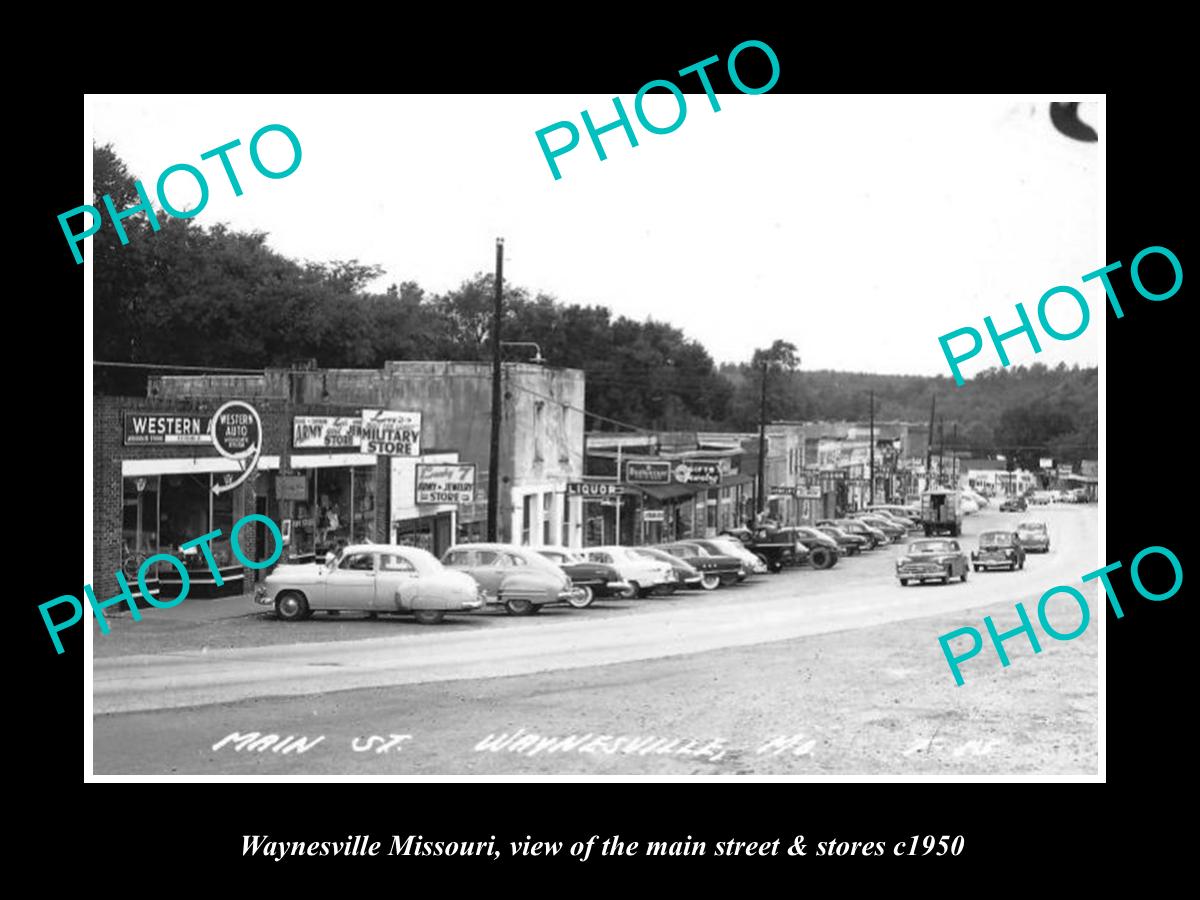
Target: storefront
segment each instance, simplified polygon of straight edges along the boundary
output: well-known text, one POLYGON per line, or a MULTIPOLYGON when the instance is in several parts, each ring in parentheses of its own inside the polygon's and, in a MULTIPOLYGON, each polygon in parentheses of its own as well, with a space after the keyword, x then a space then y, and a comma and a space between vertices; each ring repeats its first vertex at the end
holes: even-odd
POLYGON ((391 540, 398 544, 420 548, 439 557, 458 540, 458 504, 474 505, 476 472, 473 465, 459 463, 458 452, 428 454, 417 457, 392 457, 390 461, 391 491, 391 540))
POLYGON ((287 559, 292 562, 305 562, 324 558, 325 554, 346 545, 376 540, 375 519, 378 493, 376 457, 372 454, 296 454, 291 457, 291 467, 304 482, 303 498, 293 499, 291 517, 280 523, 285 535, 289 535, 287 559))

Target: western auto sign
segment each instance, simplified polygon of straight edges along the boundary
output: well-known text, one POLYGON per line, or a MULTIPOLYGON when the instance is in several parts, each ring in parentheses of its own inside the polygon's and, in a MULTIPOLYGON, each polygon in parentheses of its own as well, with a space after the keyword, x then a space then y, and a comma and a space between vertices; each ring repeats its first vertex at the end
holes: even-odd
POLYGON ((214 484, 212 490, 214 494, 220 494, 233 489, 245 481, 256 469, 262 447, 262 425, 257 411, 247 403, 240 401, 230 401, 221 406, 213 415, 209 428, 209 433, 213 446, 221 456, 236 461, 242 471, 239 477, 220 484, 214 484))
POLYGON ((664 460, 656 460, 642 461, 626 460, 625 465, 625 481, 632 484, 663 485, 669 484, 671 480, 671 462, 664 460))
POLYGON ((672 470, 672 474, 676 482, 683 484, 706 484, 715 485, 721 482, 721 469, 719 463, 705 462, 682 462, 675 465, 672 470))
POLYGON ((160 444, 189 445, 211 445, 211 438, 208 431, 210 423, 204 416, 198 415, 162 412, 128 412, 124 412, 124 445, 129 446, 160 444))
POLYGON ((475 464, 417 464, 416 469, 415 503, 420 504, 469 504, 474 502, 475 496, 476 468, 475 464))
POLYGON ((361 452, 384 455, 399 456, 420 456, 421 412, 402 412, 387 410, 363 409, 362 417, 361 452))
POLYGON ((362 442, 363 420, 358 416, 294 416, 293 421, 293 448, 359 448, 362 442))
POLYGON ((624 494, 626 489, 621 485, 611 482, 567 482, 567 494, 572 496, 595 497, 606 497, 624 494))

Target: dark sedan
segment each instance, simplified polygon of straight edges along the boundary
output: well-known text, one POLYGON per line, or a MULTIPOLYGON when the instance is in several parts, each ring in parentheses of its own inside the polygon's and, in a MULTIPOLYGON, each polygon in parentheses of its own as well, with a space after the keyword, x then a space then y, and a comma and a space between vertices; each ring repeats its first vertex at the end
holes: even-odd
POLYGON ((857 555, 868 548, 869 540, 865 535, 853 534, 837 526, 829 525, 816 527, 819 531, 836 541, 841 552, 849 556, 857 555))
POLYGON ((958 541, 951 539, 926 539, 910 542, 905 554, 896 560, 896 573, 901 586, 906 586, 910 581, 923 582, 927 580, 936 580, 945 585, 952 577, 959 577, 963 582, 967 581, 969 565, 967 555, 962 550, 958 541))
POLYGON ((809 551, 807 560, 814 569, 827 569, 836 565, 839 557, 837 542, 815 529, 802 526, 792 526, 780 530, 792 534, 800 545, 804 546, 809 551))
POLYGON ((853 516, 860 521, 885 533, 894 542, 901 542, 907 537, 909 528, 894 520, 882 515, 867 513, 857 513, 853 516))
POLYGON ((1027 502, 1024 497, 1017 497, 1004 500, 1000 505, 999 510, 1002 512, 1022 512, 1027 510, 1028 506, 1027 502))
POLYGON ((626 596, 631 592, 631 587, 612 566, 590 562, 575 552, 567 548, 555 547, 541 547, 536 550, 542 556, 559 567, 571 578, 572 586, 580 589, 581 594, 577 599, 567 600, 574 608, 585 608, 590 605, 595 597, 626 596))
POLYGON ((998 568, 1006 568, 1010 571, 1024 568, 1025 553, 1017 533, 1006 531, 988 531, 980 534, 978 548, 971 552, 971 560, 973 569, 978 572, 984 569, 998 568))
POLYGON ((873 527, 866 523, 855 519, 838 519, 836 520, 822 520, 817 523, 818 527, 832 525, 840 528, 850 533, 864 537, 868 541, 867 548, 869 550, 890 543, 890 536, 878 529, 873 527))
POLYGON ((656 548, 684 561, 701 572, 704 578, 701 586, 710 590, 717 585, 711 584, 714 577, 719 585, 729 585, 737 582, 742 573, 743 563, 733 556, 713 554, 697 544, 689 542, 677 542, 660 545, 656 548))

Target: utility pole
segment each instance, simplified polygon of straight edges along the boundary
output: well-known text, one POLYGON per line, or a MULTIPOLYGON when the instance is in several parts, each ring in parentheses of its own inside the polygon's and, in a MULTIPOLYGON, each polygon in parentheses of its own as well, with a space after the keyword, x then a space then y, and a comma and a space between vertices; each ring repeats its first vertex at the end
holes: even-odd
POLYGON ((926 489, 932 488, 932 449, 934 438, 934 426, 936 406, 936 394, 931 396, 931 408, 929 424, 925 472, 926 470, 926 489))
POLYGON ((501 414, 501 383, 502 377, 501 354, 501 325, 503 313, 502 300, 504 238, 496 239, 496 267, 494 285, 495 290, 492 332, 492 351, 493 355, 491 423, 489 458, 487 526, 488 542, 497 542, 500 483, 499 468, 501 414))
POLYGON ((756 518, 766 510, 765 469, 766 454, 765 431, 767 404, 767 379, 769 363, 764 359, 762 365, 762 372, 760 402, 760 417, 757 483, 756 518))
POLYGON ((953 447, 952 470, 952 486, 958 487, 958 436, 957 438, 958 427, 957 420, 953 424, 953 430, 952 443, 953 447))
POLYGON ((869 503, 873 505, 875 501, 875 441, 873 389, 870 392, 870 446, 869 469, 870 478, 869 499, 869 503))
POLYGON ((938 438, 939 450, 938 457, 939 461, 938 472, 938 480, 939 486, 944 486, 944 417, 939 417, 938 422, 938 438))

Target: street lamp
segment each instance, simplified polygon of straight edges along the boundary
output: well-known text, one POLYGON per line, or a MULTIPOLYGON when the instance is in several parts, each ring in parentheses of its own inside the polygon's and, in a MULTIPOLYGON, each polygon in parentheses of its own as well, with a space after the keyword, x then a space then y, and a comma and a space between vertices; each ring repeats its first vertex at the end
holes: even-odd
POLYGON ((535 356, 529 361, 535 364, 544 364, 546 361, 541 351, 538 343, 530 341, 500 341, 500 348, 509 347, 532 347, 535 351, 535 356))

